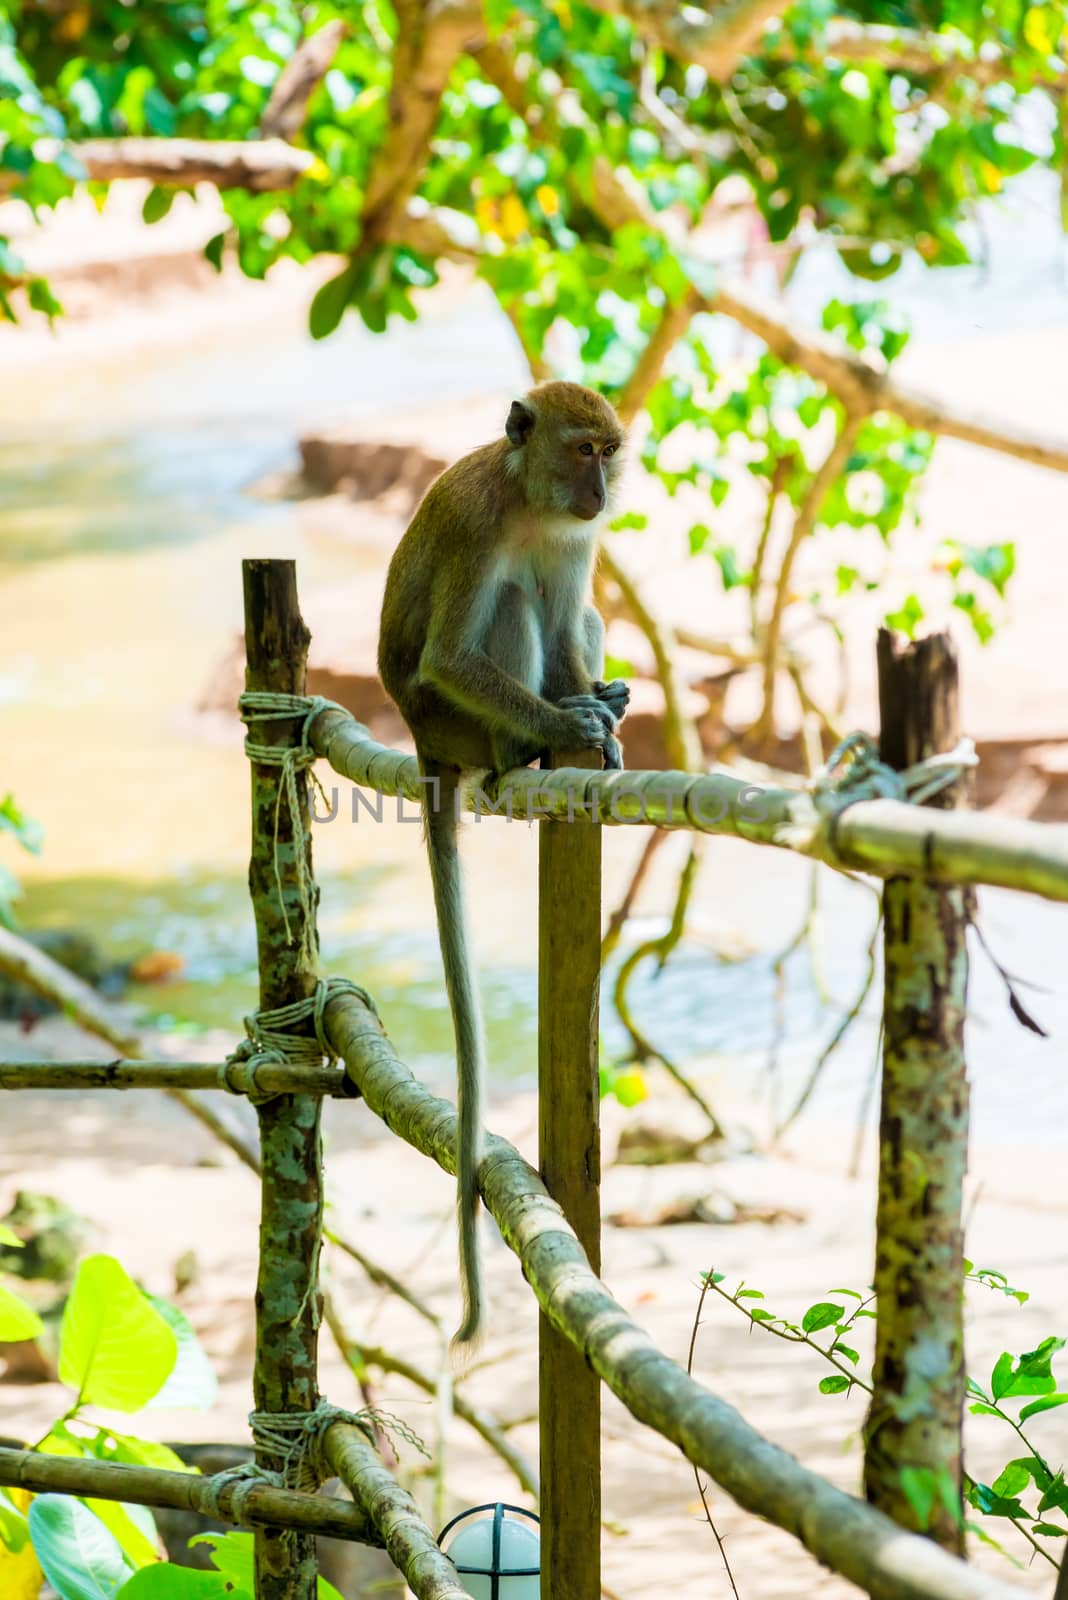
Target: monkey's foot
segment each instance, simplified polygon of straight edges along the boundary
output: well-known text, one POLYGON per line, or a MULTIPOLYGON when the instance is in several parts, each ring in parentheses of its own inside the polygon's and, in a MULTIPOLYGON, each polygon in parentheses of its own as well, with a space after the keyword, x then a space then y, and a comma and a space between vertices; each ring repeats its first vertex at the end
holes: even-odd
POLYGON ((611 747, 615 747, 614 733, 617 721, 610 707, 592 695, 576 695, 563 698, 556 703, 574 731, 565 731, 555 749, 600 748, 606 752, 606 764, 610 766, 615 763, 611 747))
POLYGON ((607 733, 613 733, 619 719, 612 705, 595 694, 579 694, 561 698, 557 703, 559 707, 580 712, 597 719, 607 733))

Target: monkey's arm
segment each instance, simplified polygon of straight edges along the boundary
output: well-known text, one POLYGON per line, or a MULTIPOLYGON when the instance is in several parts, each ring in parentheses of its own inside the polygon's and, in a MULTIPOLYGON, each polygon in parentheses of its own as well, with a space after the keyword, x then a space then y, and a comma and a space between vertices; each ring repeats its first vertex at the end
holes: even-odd
POLYGON ((439 641, 428 641, 420 662, 420 677, 454 705, 474 716, 490 731, 507 735, 517 735, 542 748, 554 748, 565 734, 564 712, 532 692, 496 665, 479 649, 461 645, 447 647, 439 641))
POLYGON ((610 732, 603 717, 589 705, 562 708, 530 690, 514 676, 497 665, 481 648, 470 642, 476 631, 470 605, 465 606, 453 589, 454 607, 437 606, 419 664, 419 677, 457 707, 476 717, 489 732, 518 739, 537 749, 560 749, 603 745, 610 732))

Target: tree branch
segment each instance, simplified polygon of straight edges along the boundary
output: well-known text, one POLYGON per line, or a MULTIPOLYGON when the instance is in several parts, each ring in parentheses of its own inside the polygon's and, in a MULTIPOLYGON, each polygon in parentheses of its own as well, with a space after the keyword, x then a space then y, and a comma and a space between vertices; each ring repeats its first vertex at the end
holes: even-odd
POLYGON ((304 37, 277 78, 260 122, 261 138, 291 139, 302 127, 311 97, 329 69, 348 30, 344 20, 334 18, 317 31, 304 37))
MULTIPOLYGON (((884 410, 898 414, 912 428, 972 443, 1060 472, 1068 472, 1068 440, 1001 424, 995 420, 964 412, 892 379, 882 358, 854 352, 842 342, 820 331, 799 329, 771 305, 740 284, 719 284, 707 297, 693 290, 677 308, 671 308, 651 338, 648 364, 644 352, 632 375, 636 395, 661 368, 670 350, 669 335, 685 333, 684 313, 710 312, 726 315, 760 337, 772 353, 825 384, 852 415, 884 410)), ((524 119, 533 139, 557 144, 564 124, 582 112, 562 97, 551 106, 535 97, 527 80, 520 76, 500 44, 481 45, 473 52, 487 78, 499 88, 510 106, 524 119)), ((582 197, 610 230, 632 221, 661 232, 672 249, 681 242, 666 234, 641 197, 603 157, 595 167, 593 193, 582 197)), ((687 239, 687 248, 700 257, 703 253, 687 239)))
MULTIPOLYGON (((67 145, 59 141, 39 141, 34 148, 37 160, 51 161, 64 149, 82 165, 88 180, 105 182, 131 178, 147 179, 157 184, 187 187, 203 181, 220 189, 239 188, 256 192, 290 189, 315 161, 314 154, 276 139, 239 141, 131 137, 112 140, 98 139, 67 145)), ((13 170, 0 172, 0 191, 14 188, 24 175, 13 170)))
POLYGON ((708 301, 705 309, 725 314, 758 336, 783 363, 801 368, 836 394, 850 413, 885 411, 899 415, 910 427, 938 435, 955 438, 1061 472, 1068 472, 1068 440, 1018 428, 962 411, 893 379, 879 358, 854 352, 841 342, 820 331, 801 330, 781 316, 777 309, 738 284, 720 286, 708 301))
POLYGON ((760 715, 751 732, 757 742, 773 734, 775 726, 774 714, 775 686, 779 662, 782 620, 790 590, 793 566, 800 547, 815 527, 825 499, 846 466, 865 414, 860 413, 847 418, 811 483, 797 511, 786 550, 779 568, 772 611, 763 640, 763 701, 760 715))
POLYGON ((483 33, 481 6, 474 0, 422 0, 400 7, 400 27, 394 53, 388 131, 374 161, 368 183, 361 242, 365 246, 385 242, 418 185, 443 94, 452 68, 465 45, 483 33))
POLYGON ((784 0, 727 0, 713 12, 705 12, 692 5, 679 6, 672 0, 587 0, 593 8, 607 14, 626 17, 642 37, 674 56, 702 67, 714 82, 723 83, 730 77, 739 59, 753 50, 769 21, 785 9, 784 0))
MULTIPOLYGON (((357 1371, 362 1367, 375 1367, 404 1378, 415 1387, 432 1396, 438 1395, 439 1383, 431 1373, 381 1347, 372 1346, 354 1338, 342 1325, 332 1301, 324 1310, 324 1315, 344 1359, 357 1371)), ((472 1404, 454 1388, 451 1399, 452 1410, 475 1431, 512 1471, 521 1488, 537 1500, 539 1493, 538 1474, 507 1437, 499 1420, 491 1413, 472 1404)))
MULTIPOLYGON (((764 42, 762 53, 775 59, 796 60, 822 64, 829 59, 860 64, 876 64, 890 71, 916 76, 965 76, 984 87, 1013 77, 1021 70, 1013 54, 984 44, 982 56, 976 54, 977 47, 963 36, 876 24, 862 24, 843 17, 830 20, 823 36, 801 44, 783 30, 764 42)), ((1064 72, 1025 69, 1029 80, 1053 90, 1068 86, 1064 72)))
POLYGON ((628 614, 645 635, 653 652, 657 677, 664 695, 663 735, 668 757, 674 767, 690 771, 701 771, 706 764, 694 721, 684 712, 676 667, 676 641, 669 624, 659 622, 642 600, 635 583, 602 542, 598 558, 601 567, 620 591, 628 614))

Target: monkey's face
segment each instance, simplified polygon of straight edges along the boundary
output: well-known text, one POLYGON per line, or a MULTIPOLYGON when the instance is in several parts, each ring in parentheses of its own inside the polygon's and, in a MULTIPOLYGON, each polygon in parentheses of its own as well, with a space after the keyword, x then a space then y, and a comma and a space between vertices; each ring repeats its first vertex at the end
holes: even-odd
POLYGON ((522 477, 529 505, 582 521, 593 521, 609 506, 621 463, 619 454, 625 435, 612 407, 597 393, 574 383, 554 382, 539 386, 524 399, 513 403, 505 429, 514 451, 512 470, 522 477))
POLYGON ((615 437, 591 436, 568 441, 563 450, 565 470, 559 477, 560 487, 568 496, 567 512, 585 522, 598 517, 606 508, 618 469, 617 456, 621 441, 615 437))

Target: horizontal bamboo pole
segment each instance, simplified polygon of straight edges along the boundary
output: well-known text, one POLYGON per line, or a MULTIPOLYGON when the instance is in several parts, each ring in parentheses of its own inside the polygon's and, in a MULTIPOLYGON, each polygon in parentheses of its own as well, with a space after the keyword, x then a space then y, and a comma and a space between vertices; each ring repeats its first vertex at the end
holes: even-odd
MULTIPOLYGON (((43 1089, 171 1089, 206 1090, 222 1088, 223 1063, 128 1060, 123 1059, 108 1061, 0 1061, 0 1090, 43 1089)), ((231 1081, 238 1086, 232 1092, 247 1092, 241 1080, 244 1073, 252 1080, 248 1086, 263 1094, 302 1093, 341 1097, 351 1093, 340 1068, 314 1068, 264 1061, 248 1073, 246 1063, 231 1067, 231 1081)))
POLYGON ((265 1484, 248 1485, 240 1480, 221 1485, 214 1494, 209 1479, 197 1474, 0 1448, 0 1485, 22 1488, 37 1493, 55 1492, 105 1500, 182 1510, 243 1527, 301 1528, 317 1534, 372 1545, 381 1543, 363 1506, 333 1497, 314 1496, 265 1484), (243 1501, 240 1518, 234 1515, 233 1497, 239 1488, 243 1501))
MULTIPOLYGON (((914 876, 937 882, 1002 886, 1059 901, 1068 901, 1068 828, 967 811, 943 812, 892 800, 858 800, 837 817, 819 812, 807 791, 767 787, 721 772, 698 774, 676 771, 588 772, 568 767, 547 772, 521 768, 465 791, 465 805, 478 816, 499 815, 522 821, 561 820, 577 825, 588 819, 607 825, 650 825, 731 836, 796 852, 834 867, 883 877, 914 876)), ((377 796, 357 813, 364 824, 385 810, 383 796, 418 804, 422 793, 416 758, 383 747, 349 713, 328 708, 314 720, 310 743, 337 773, 377 796)))
MULTIPOLYGON (((907 1532, 862 1501, 831 1485, 750 1426, 734 1408, 697 1382, 658 1349, 598 1280, 561 1210, 515 1147, 500 1137, 488 1136, 479 1176, 482 1195, 548 1318, 572 1341, 632 1414, 671 1442, 747 1510, 788 1531, 820 1561, 878 1600, 1023 1600, 1022 1590, 974 1571, 922 1537, 907 1532)), ((420 1084, 397 1058, 376 1016, 352 994, 340 994, 326 1005, 325 1030, 370 1107, 395 1134, 454 1174, 457 1124, 455 1108, 420 1084)))
POLYGON ((366 1512, 394 1565, 401 1571, 415 1600, 469 1600, 468 1591, 461 1587, 452 1561, 438 1548, 434 1535, 423 1520, 411 1495, 397 1483, 361 1430, 347 1423, 334 1423, 325 1434, 325 1454, 335 1472, 366 1512))

